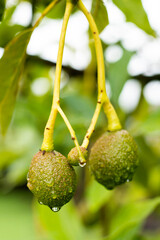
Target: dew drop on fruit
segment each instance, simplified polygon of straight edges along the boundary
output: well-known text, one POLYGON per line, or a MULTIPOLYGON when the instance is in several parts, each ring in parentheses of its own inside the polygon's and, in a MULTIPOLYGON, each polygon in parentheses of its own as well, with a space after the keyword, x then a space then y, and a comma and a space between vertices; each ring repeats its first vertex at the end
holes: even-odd
POLYGON ((86 162, 82 163, 79 163, 80 168, 81 167, 84 167, 86 164, 86 162))
POLYGON ((54 207, 50 209, 54 212, 57 212, 61 209, 58 207, 54 207))
POLYGON ((27 184, 27 185, 30 190, 34 189, 33 188, 33 185, 30 183, 27 184))
POLYGON ((54 182, 52 177, 51 179, 46 179, 45 181, 48 187, 49 187, 53 186, 54 182))
POLYGON ((27 173, 27 181, 29 181, 29 173, 27 173))
POLYGON ((72 188, 69 188, 69 193, 72 193, 73 189, 72 191, 72 188))
POLYGON ((55 193, 53 196, 53 199, 56 199, 57 197, 57 195, 55 193))

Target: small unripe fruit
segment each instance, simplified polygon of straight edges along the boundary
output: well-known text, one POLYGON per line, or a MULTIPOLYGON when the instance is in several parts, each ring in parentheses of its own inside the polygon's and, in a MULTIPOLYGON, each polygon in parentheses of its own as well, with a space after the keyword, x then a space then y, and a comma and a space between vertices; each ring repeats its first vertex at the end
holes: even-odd
MULTIPOLYGON (((74 166, 78 166, 79 164, 79 154, 76 147, 72 148, 68 155, 68 160, 70 164, 74 166)), ((87 158, 88 153, 87 149, 81 146, 80 147, 81 151, 85 159, 86 158, 87 158)))
POLYGON ((32 159, 27 179, 28 183, 27 186, 35 196, 41 204, 48 205, 53 211, 57 211, 73 197, 76 187, 76 175, 73 167, 69 164, 67 159, 60 153, 55 151, 51 152, 39 151, 32 159))
POLYGON ((89 161, 90 167, 93 174, 96 180, 103 185, 108 189, 112 189, 116 186, 131 180, 138 165, 138 161, 137 146, 134 140, 130 134, 125 130, 121 130, 119 131, 111 132, 107 132, 102 135, 95 143, 91 150, 89 161))

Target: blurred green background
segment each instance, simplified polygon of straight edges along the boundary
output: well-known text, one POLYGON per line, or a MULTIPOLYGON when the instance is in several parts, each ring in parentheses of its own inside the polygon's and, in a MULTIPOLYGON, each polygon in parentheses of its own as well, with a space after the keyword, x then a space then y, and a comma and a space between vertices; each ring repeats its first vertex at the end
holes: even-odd
MULTIPOLYGON (((56 52, 58 50, 53 51, 53 59, 41 52, 46 45, 45 41, 36 52, 34 41, 38 44, 38 39, 44 41, 39 37, 46 33, 42 27, 48 26, 52 23, 60 28, 66 2, 62 0, 39 27, 41 34, 32 38, 27 52, 25 64, 15 64, 10 53, 5 54, 7 59, 5 68, 0 59, 0 84, 6 77, 6 71, 11 79, 11 67, 19 69, 20 81, 15 78, 15 88, 10 84, 8 95, 11 101, 0 101, 0 117, 1 133, 5 132, 9 124, 8 130, 5 136, 1 135, 0 142, 0 240, 73 240, 160 240, 160 97, 160 51, 158 47, 160 33, 154 24, 148 20, 146 1, 134 0, 126 1, 122 0, 104 1, 97 0, 83 1, 91 10, 101 34, 106 66, 106 85, 108 93, 124 128, 128 130, 134 137, 138 145, 140 164, 133 181, 118 187, 114 190, 109 191, 95 181, 90 174, 88 167, 75 169, 78 177, 78 186, 74 198, 57 213, 53 213, 48 207, 39 205, 26 186, 26 177, 32 157, 39 149, 42 143, 44 127, 48 118, 51 106, 54 81, 56 52), (145 56, 143 47, 152 44, 151 55, 145 56), (132 39, 127 40, 129 28, 132 39), (153 53, 155 48, 157 53, 154 60, 153 53), (117 19, 112 17, 117 14, 117 19), (144 60, 146 65, 143 69, 144 60), (137 37, 143 35, 142 39, 137 37)), ((96 104, 97 91, 96 78, 96 61, 93 40, 87 26, 78 37, 82 37, 77 44, 79 50, 73 46, 70 39, 74 40, 74 30, 70 29, 63 65, 61 84, 61 106, 68 117, 76 133, 80 144, 90 123, 96 104), (89 59, 85 53, 81 56, 80 42, 85 43, 84 49, 89 52, 89 59)), ((6 1, 6 8, 4 13, 4 1, 0 1, 1 6, 0 17, 0 54, 3 55, 4 47, 20 32, 29 28, 44 8, 51 1, 16 1, 6 1), (28 21, 22 22, 26 11, 30 17, 28 21), (19 18, 14 16, 19 12, 19 18)), ((58 115, 56 122, 54 138, 55 144, 55 149, 66 156, 74 144, 62 119, 58 115)), ((107 120, 102 111, 90 142, 89 150, 94 142, 107 127, 107 120)), ((26 39, 20 39, 13 48, 25 48, 26 39)), ((78 13, 74 11, 69 28, 76 19, 80 19, 78 13)), ((59 37, 59 30, 50 29, 50 34, 59 37)), ((51 45, 58 46, 57 39, 51 39, 51 45)), ((21 52, 18 60, 22 59, 21 52)), ((53 49, 48 49, 51 54, 53 49)))

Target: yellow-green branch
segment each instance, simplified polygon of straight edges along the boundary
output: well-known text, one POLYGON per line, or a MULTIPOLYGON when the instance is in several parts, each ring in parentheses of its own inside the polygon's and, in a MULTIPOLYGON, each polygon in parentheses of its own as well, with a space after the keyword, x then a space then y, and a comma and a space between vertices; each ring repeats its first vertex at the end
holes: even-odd
POLYGON ((101 42, 96 24, 91 14, 86 8, 82 2, 81 0, 78 0, 77 5, 78 7, 83 13, 86 17, 89 23, 93 36, 95 43, 95 47, 97 60, 98 76, 98 99, 96 109, 92 119, 91 123, 83 141, 82 146, 86 148, 88 145, 89 141, 87 140, 92 134, 95 128, 96 123, 100 112, 101 107, 103 104, 104 111, 108 119, 108 130, 113 131, 120 129, 121 129, 121 125, 118 117, 111 103, 110 102, 106 92, 105 81, 105 67, 104 62, 103 51, 101 42))
POLYGON ((51 2, 44 10, 41 15, 36 22, 33 27, 34 30, 38 25, 39 25, 41 21, 48 13, 48 12, 52 10, 53 8, 60 0, 55 0, 51 2))
POLYGON ((63 52, 65 40, 66 31, 68 23, 69 18, 71 13, 74 6, 71 2, 72 1, 67 1, 66 6, 63 22, 62 27, 59 43, 59 46, 57 60, 54 85, 53 101, 49 118, 44 131, 44 137, 42 145, 41 150, 50 151, 54 150, 53 135, 55 122, 57 114, 57 110, 60 103, 59 97, 60 93, 60 84, 61 74, 62 64, 63 52))
POLYGON ((60 106, 57 107, 58 111, 63 119, 65 123, 68 128, 69 131, 71 135, 71 137, 74 142, 76 147, 79 154, 80 164, 82 164, 82 165, 86 163, 86 161, 81 151, 77 138, 75 132, 72 127, 69 121, 63 111, 60 106))

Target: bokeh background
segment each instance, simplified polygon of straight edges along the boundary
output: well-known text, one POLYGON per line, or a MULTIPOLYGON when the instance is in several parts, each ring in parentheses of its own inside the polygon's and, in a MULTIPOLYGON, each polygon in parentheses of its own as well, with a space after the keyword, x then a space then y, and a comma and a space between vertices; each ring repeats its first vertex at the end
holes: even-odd
MULTIPOLYGON (((17 99, 11 123, 5 136, 1 136, 0 141, 0 239, 5 240, 91 240, 105 239, 110 240, 160 240, 160 234, 160 27, 160 5, 159 0, 132 0, 128 1, 120 0, 104 0, 104 5, 108 11, 108 19, 103 7, 103 15, 96 13, 99 0, 83 0, 86 6, 93 14, 99 25, 101 32, 100 36, 102 41, 106 68, 106 84, 107 92, 121 120, 123 127, 133 135, 138 145, 140 164, 133 181, 118 187, 114 190, 109 191, 95 181, 90 174, 88 167, 83 168, 77 167, 78 185, 74 199, 62 208, 59 213, 53 213, 48 207, 39 205, 26 186, 26 178, 31 159, 41 146, 44 128, 50 112, 54 82, 56 60, 60 33, 65 5, 65 1, 61 0, 54 10, 46 17, 34 32, 28 45, 26 59, 20 81, 17 99)), ((63 67, 61 81, 61 106, 75 130, 80 144, 90 123, 96 104, 97 91, 96 74, 96 60, 94 48, 94 42, 90 33, 88 24, 82 13, 76 10, 70 19, 67 32, 63 61, 63 67)), ((32 26, 35 21, 50 1, 37 0, 29 1, 7 0, 3 19, 0 23, 0 57, 3 56, 5 46, 20 32, 32 26)), ((63 120, 58 116, 56 122, 54 138, 55 144, 55 149, 66 156, 70 150, 74 146, 63 120)), ((89 149, 99 135, 107 129, 107 120, 102 111, 96 126, 96 130, 91 139, 89 149)))

